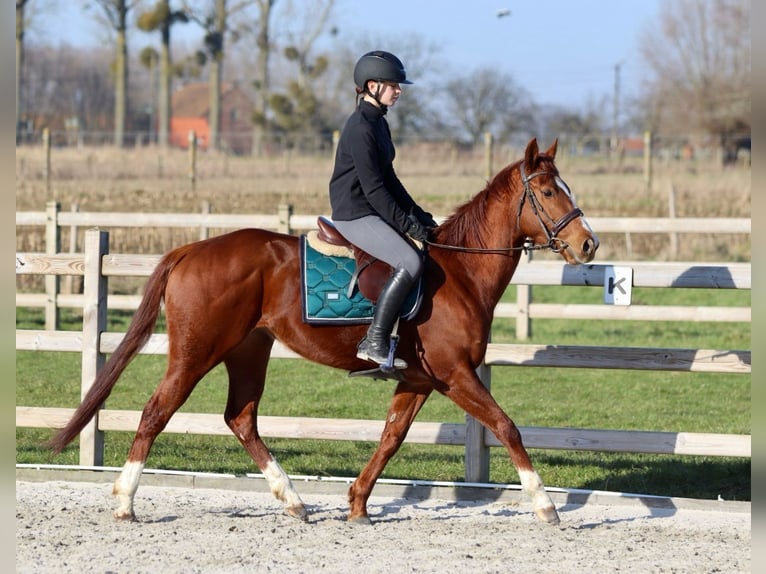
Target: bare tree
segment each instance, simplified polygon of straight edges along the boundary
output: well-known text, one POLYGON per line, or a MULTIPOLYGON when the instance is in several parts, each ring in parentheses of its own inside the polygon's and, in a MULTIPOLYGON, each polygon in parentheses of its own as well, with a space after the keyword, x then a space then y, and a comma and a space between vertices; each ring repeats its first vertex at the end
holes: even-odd
POLYGON ((16 125, 15 129, 16 133, 16 142, 19 143, 19 132, 21 119, 22 85, 21 78, 24 60, 24 36, 26 24, 24 17, 24 11, 28 0, 16 0, 16 117, 16 125))
POLYGON ((171 28, 174 24, 188 22, 188 14, 183 10, 171 11, 169 0, 159 0, 151 10, 139 14, 137 25, 140 30, 147 32, 159 31, 161 35, 160 68, 158 118, 158 144, 162 147, 166 147, 169 142, 169 130, 171 109, 171 92, 172 64, 170 44, 171 28))
POLYGON ((114 112, 114 145, 121 148, 124 144, 124 135, 128 110, 127 92, 128 78, 127 21, 128 13, 140 0, 92 0, 102 9, 101 14, 102 18, 115 33, 114 86, 115 101, 114 112))
POLYGON ((268 104, 271 92, 270 64, 271 50, 270 27, 272 15, 272 8, 277 0, 256 0, 259 10, 259 16, 256 22, 255 41, 257 51, 255 71, 255 77, 253 84, 256 90, 256 98, 254 108, 254 122, 253 155, 258 156, 262 154, 263 148, 263 132, 265 128, 268 115, 268 104))
POLYGON ((677 0, 661 4, 658 20, 646 28, 640 40, 641 54, 649 70, 649 76, 643 100, 647 106, 648 126, 656 131, 669 130, 692 132, 718 137, 736 130, 750 131, 750 86, 751 64, 750 31, 750 0, 677 0))
POLYGON ((220 147, 220 138, 221 90, 225 52, 224 47, 227 34, 232 35, 234 42, 240 37, 241 31, 232 26, 232 19, 254 4, 256 0, 241 0, 227 7, 227 0, 207 0, 208 4, 205 9, 199 10, 192 6, 190 2, 186 2, 184 6, 191 19, 199 24, 205 32, 204 40, 205 52, 205 58, 209 57, 210 66, 209 83, 210 89, 209 112, 209 122, 210 148, 218 150, 220 147))
POLYGON ((79 49, 65 45, 57 47, 31 45, 26 49, 27 71, 24 82, 25 106, 30 118, 34 120, 36 127, 47 126, 54 130, 63 130, 66 126, 66 119, 77 117, 77 130, 110 131, 113 117, 114 92, 109 70, 109 63, 113 57, 109 48, 79 49))
POLYGON ((467 136, 473 144, 479 143, 486 132, 492 132, 501 140, 508 140, 512 133, 523 128, 530 119, 528 97, 522 88, 517 86, 511 75, 488 68, 481 68, 462 76, 453 76, 447 84, 444 91, 447 102, 447 108, 455 122, 456 136, 467 136))
POLYGON ((315 9, 309 12, 298 10, 291 1, 288 5, 286 15, 291 24, 286 34, 287 44, 282 52, 287 61, 297 65, 297 76, 288 82, 286 91, 279 93, 272 93, 269 99, 269 106, 273 114, 273 125, 287 135, 289 145, 292 145, 294 137, 298 132, 306 132, 307 128, 316 133, 329 133, 329 126, 323 125, 319 95, 313 83, 327 71, 329 63, 328 55, 321 54, 314 56, 312 52, 317 41, 328 30, 327 26, 334 6, 334 0, 324 0, 315 4, 315 9))
POLYGON ((301 86, 305 86, 307 81, 323 71, 327 63, 327 58, 311 59, 311 53, 315 44, 322 34, 327 32, 327 25, 332 13, 335 0, 316 0, 312 10, 308 11, 295 6, 293 1, 288 3, 287 16, 293 25, 287 35, 287 45, 284 52, 288 60, 297 63, 298 67, 297 83, 301 86), (316 68, 322 67, 321 71, 316 68))

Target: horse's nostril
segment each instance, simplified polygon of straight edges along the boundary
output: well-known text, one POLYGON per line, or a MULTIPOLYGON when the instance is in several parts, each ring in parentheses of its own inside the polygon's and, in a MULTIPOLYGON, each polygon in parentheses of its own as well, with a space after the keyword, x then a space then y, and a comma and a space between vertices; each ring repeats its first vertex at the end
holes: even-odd
POLYGON ((587 254, 595 253, 599 245, 598 238, 592 238, 594 239, 589 239, 584 242, 583 247, 583 252, 587 254))

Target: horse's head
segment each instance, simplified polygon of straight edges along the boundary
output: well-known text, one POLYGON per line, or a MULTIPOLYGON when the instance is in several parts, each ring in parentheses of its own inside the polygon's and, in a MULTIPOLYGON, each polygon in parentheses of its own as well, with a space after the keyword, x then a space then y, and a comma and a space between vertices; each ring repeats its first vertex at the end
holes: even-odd
POLYGON ((560 176, 554 162, 557 146, 557 139, 545 153, 540 153, 536 139, 532 139, 527 146, 523 160, 519 164, 519 176, 523 187, 518 209, 519 230, 537 247, 547 247, 560 254, 570 264, 589 263, 594 257, 599 244, 598 238, 586 221, 581 210, 577 207, 574 197, 569 188, 560 176))

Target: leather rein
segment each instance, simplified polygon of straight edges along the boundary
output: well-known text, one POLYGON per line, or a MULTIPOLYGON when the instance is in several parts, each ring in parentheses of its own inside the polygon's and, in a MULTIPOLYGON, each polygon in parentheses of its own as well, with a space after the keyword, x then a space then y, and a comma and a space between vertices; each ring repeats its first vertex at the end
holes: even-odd
MULTIPOLYGON (((533 250, 551 249, 553 253, 560 253, 568 245, 557 236, 570 222, 583 215, 582 209, 576 207, 554 222, 547 214, 540 203, 530 185, 532 178, 550 173, 546 171, 537 171, 527 176, 523 161, 520 165, 520 174, 524 189, 520 199, 517 211, 517 225, 519 224, 524 203, 528 200, 534 214, 544 231, 548 242, 537 244, 530 244, 525 242, 523 246, 499 248, 475 248, 437 243, 427 240, 426 243, 431 246, 449 250, 477 253, 499 254, 516 251, 522 251, 527 252, 533 250), (550 228, 546 225, 543 217, 552 224, 550 228)), ((571 196, 567 187, 567 193, 571 196)))

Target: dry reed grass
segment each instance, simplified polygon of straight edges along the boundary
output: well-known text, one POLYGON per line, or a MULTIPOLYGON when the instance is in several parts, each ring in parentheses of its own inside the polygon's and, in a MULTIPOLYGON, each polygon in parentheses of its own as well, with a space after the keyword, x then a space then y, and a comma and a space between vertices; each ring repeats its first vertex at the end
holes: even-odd
MULTIPOLYGON (((190 154, 183 150, 163 150, 153 147, 119 151, 113 148, 56 148, 51 151, 50 181, 46 180, 46 151, 41 147, 18 147, 16 157, 16 211, 43 211, 47 201, 57 200, 65 210, 75 203, 81 211, 136 212, 199 212, 202 202, 209 202, 217 213, 276 213, 278 204, 291 204, 295 214, 329 214, 327 184, 332 166, 331 154, 308 156, 231 157, 221 154, 198 152, 194 185, 190 177, 190 154)), ((654 162, 652 186, 646 186, 642 158, 626 158, 618 167, 609 163, 609 159, 572 157, 560 151, 557 163, 562 174, 576 194, 586 216, 647 217, 669 216, 671 188, 674 196, 674 207, 677 217, 750 217, 751 193, 750 169, 739 166, 724 169, 711 161, 654 162)), ((447 215, 483 188, 490 170, 483 150, 464 151, 447 144, 431 144, 399 149, 397 173, 420 204, 437 215, 447 215)), ((110 229, 110 244, 113 252, 160 253, 198 238, 198 229, 110 229)), ((750 261, 750 237, 697 234, 679 242, 678 259, 700 261, 750 261)), ((599 259, 648 259, 661 260, 670 258, 667 236, 646 234, 631 236, 629 254, 627 239, 619 234, 603 235, 599 259)), ((43 251, 43 229, 17 228, 17 251, 43 251)), ((522 149, 494 151, 492 172, 521 157, 522 149)), ((65 235, 62 244, 70 245, 65 235)))

